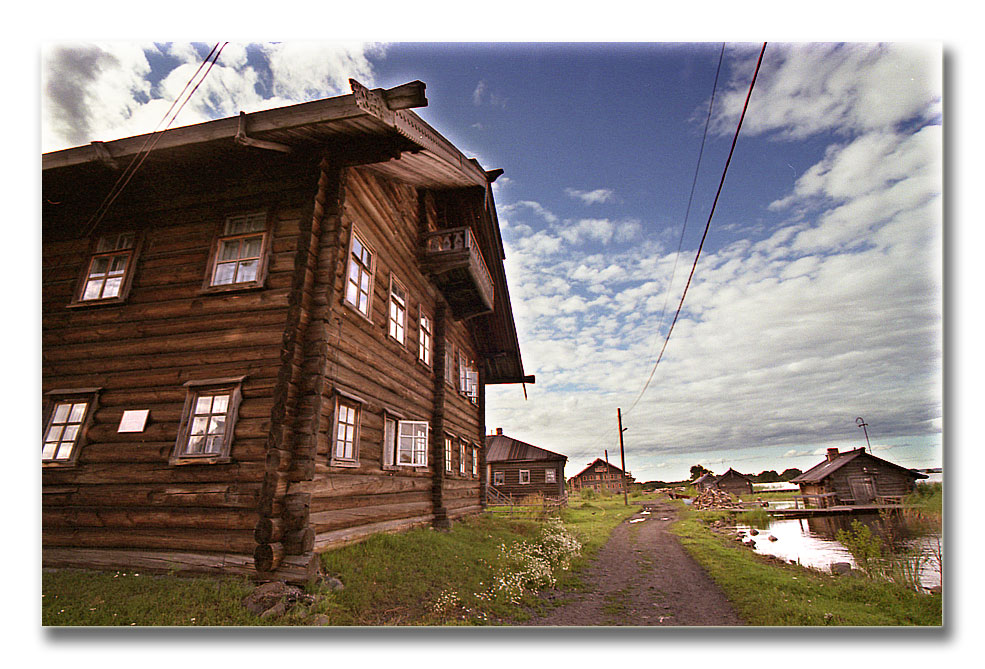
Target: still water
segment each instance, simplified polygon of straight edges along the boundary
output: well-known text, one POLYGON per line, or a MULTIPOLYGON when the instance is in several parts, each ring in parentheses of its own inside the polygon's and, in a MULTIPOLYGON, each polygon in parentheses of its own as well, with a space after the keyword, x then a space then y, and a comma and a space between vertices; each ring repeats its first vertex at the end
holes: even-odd
POLYGON ((920 533, 905 524, 900 518, 896 517, 885 523, 878 514, 848 514, 842 515, 820 516, 807 519, 772 519, 766 529, 758 529, 756 536, 749 536, 753 528, 747 525, 737 525, 736 529, 755 541, 755 551, 829 572, 831 563, 844 562, 856 566, 850 552, 835 539, 839 530, 850 530, 852 519, 857 520, 868 526, 873 533, 883 538, 884 543, 892 543, 897 551, 908 549, 919 550, 926 558, 919 577, 924 588, 941 586, 941 575, 938 561, 935 557, 944 542, 938 533, 920 533), (770 536, 776 537, 775 541, 768 540, 770 536))

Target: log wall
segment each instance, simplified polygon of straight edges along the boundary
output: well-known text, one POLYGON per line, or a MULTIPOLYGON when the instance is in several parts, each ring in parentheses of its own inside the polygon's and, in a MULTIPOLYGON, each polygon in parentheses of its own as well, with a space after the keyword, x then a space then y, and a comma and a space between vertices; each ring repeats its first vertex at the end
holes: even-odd
POLYGON ((252 571, 254 541, 277 391, 280 386, 285 328, 288 321, 300 223, 310 213, 317 173, 310 159, 254 159, 243 164, 183 166, 178 173, 140 173, 91 233, 84 224, 112 181, 103 182, 104 190, 57 193, 59 205, 46 206, 43 224, 42 281, 42 390, 99 387, 98 408, 74 466, 45 465, 42 470, 42 554, 45 564, 126 568, 157 564, 177 568, 252 571), (246 376, 228 463, 170 465, 186 396, 185 381, 246 376), (272 222, 268 272, 262 288, 216 293, 203 291, 215 231, 227 215, 265 209, 272 222), (143 233, 130 293, 121 304, 69 306, 88 262, 91 238, 119 228, 143 233), (150 409, 149 419, 142 433, 117 433, 124 410, 150 409))
POLYGON ((490 475, 490 484, 494 481, 495 472, 504 472, 504 485, 493 485, 498 492, 516 497, 538 493, 552 497, 564 496, 564 460, 552 460, 550 461, 505 462, 494 462, 489 465, 490 475), (530 471, 530 484, 519 484, 519 473, 521 469, 530 471), (556 472, 554 483, 546 483, 546 469, 552 469, 556 472))
POLYGON ((474 341, 466 324, 447 318, 444 299, 421 269, 419 261, 420 231, 428 224, 427 209, 416 189, 377 175, 366 169, 349 167, 341 179, 338 225, 327 230, 316 278, 327 286, 312 313, 312 330, 323 334, 308 347, 324 352, 324 382, 317 393, 318 431, 312 448, 311 477, 293 482, 289 488, 314 535, 314 551, 320 551, 382 531, 395 531, 434 522, 437 516, 456 517, 480 508, 478 477, 458 475, 457 445, 453 453, 454 472, 449 477, 443 468, 443 433, 447 431, 472 444, 481 444, 481 423, 478 406, 449 388, 443 388, 443 349, 446 340, 475 359, 474 341), (383 466, 384 417, 429 422, 432 443, 427 467, 383 466), (374 275, 370 314, 368 318, 345 301, 346 270, 353 228, 374 255, 374 275), (338 394, 359 403, 358 462, 351 466, 331 465, 332 427, 338 394), (406 338, 402 344, 388 334, 388 312, 391 277, 395 277, 407 292, 406 338), (433 320, 433 354, 431 367, 418 359, 421 310, 433 320))

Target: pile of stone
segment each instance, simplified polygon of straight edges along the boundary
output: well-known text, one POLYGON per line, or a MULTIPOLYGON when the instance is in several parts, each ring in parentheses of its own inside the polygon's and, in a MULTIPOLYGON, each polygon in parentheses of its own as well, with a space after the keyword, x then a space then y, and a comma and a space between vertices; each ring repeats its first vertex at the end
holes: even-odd
POLYGON ((693 508, 700 509, 718 509, 741 510, 743 507, 740 502, 727 492, 709 488, 703 491, 693 500, 692 504, 693 508))

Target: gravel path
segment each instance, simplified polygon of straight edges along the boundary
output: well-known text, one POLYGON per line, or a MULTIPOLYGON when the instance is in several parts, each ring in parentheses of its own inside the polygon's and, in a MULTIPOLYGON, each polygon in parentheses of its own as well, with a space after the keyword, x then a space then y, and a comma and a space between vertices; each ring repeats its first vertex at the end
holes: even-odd
POLYGON ((639 512, 616 528, 607 543, 581 576, 590 589, 574 593, 550 592, 545 596, 561 604, 544 615, 519 624, 529 626, 728 626, 743 625, 720 589, 680 545, 676 536, 666 530, 676 517, 675 508, 666 502, 644 502, 639 512))

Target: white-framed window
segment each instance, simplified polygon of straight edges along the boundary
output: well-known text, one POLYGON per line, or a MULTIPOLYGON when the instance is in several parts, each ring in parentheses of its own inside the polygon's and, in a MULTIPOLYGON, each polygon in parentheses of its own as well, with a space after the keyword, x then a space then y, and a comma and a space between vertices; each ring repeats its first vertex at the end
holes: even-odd
POLYGON ((464 443, 460 442, 459 445, 459 472, 462 476, 466 474, 466 451, 464 443))
POLYGON ((359 429, 361 406, 359 402, 337 394, 336 399, 335 415, 333 422, 333 441, 330 464, 344 466, 357 466, 359 461, 359 429))
POLYGON ((245 377, 198 380, 186 382, 187 393, 177 440, 172 458, 172 463, 191 462, 213 462, 226 459, 231 449, 238 409, 242 396, 242 382, 245 377))
POLYGON ((452 445, 453 441, 451 437, 445 436, 444 443, 445 471, 450 472, 452 471, 452 445))
POLYGON ((85 435, 95 410, 99 389, 80 389, 69 391, 61 391, 49 393, 46 398, 47 405, 45 426, 42 435, 42 464, 74 465, 85 439, 85 435))
POLYGON ((556 470, 552 469, 545 469, 545 483, 556 483, 556 470))
POLYGON ((431 368, 433 352, 433 326, 431 318, 421 310, 419 318, 419 361, 431 368))
POLYGON ((452 344, 448 342, 445 352, 445 383, 454 388, 456 375, 455 372, 455 358, 452 344))
POLYGON ((493 473, 493 486, 501 486, 505 484, 505 472, 501 471, 497 471, 493 473))
POLYGON ((122 300, 126 294, 135 263, 135 233, 126 232, 103 236, 98 239, 93 249, 78 298, 78 302, 115 301, 122 300))
POLYGON ((479 453, 478 447, 473 446, 472 451, 472 477, 478 477, 479 453))
POLYGON ((407 307, 407 291, 397 279, 391 273, 388 317, 388 335, 402 345, 405 345, 406 335, 407 307))
POLYGON ((458 357, 459 363, 459 384, 458 388, 460 393, 469 398, 472 403, 477 403, 478 399, 478 375, 471 362, 464 354, 460 352, 458 357))
POLYGON ((366 317, 370 318, 371 301, 373 289, 374 265, 375 255, 366 245, 353 228, 350 245, 345 294, 345 301, 366 317))
POLYGON ((425 421, 399 421, 398 426, 398 457, 397 461, 399 465, 426 467, 427 463, 429 424, 425 421))
POLYGON ((392 469, 396 467, 396 445, 397 419, 385 414, 384 419, 384 437, 382 453, 382 469, 392 469))
POLYGON ((525 470, 521 469, 519 472, 519 484, 530 484, 530 470, 525 470))
POLYGON ((261 281, 268 236, 266 211, 227 217, 216 241, 208 286, 214 288, 255 284, 261 281))

